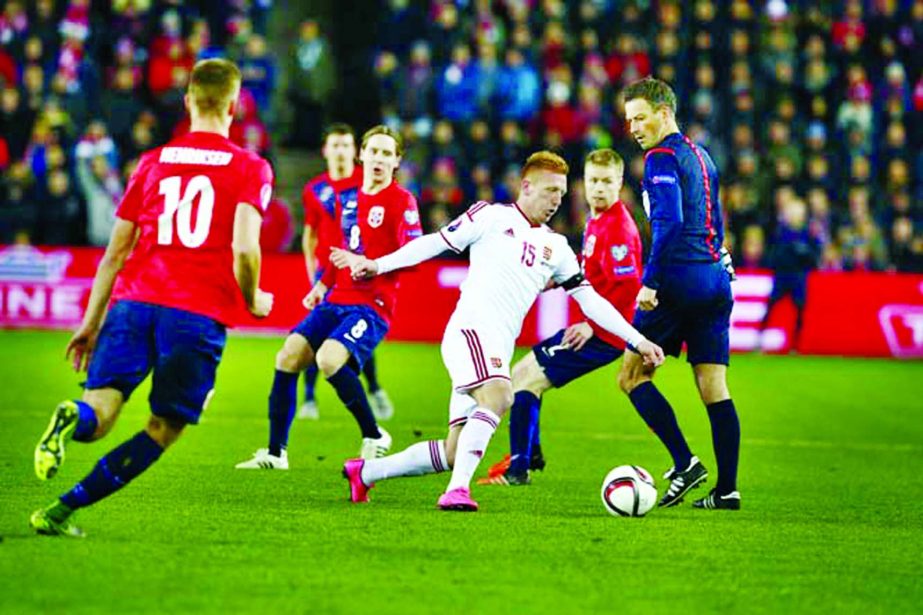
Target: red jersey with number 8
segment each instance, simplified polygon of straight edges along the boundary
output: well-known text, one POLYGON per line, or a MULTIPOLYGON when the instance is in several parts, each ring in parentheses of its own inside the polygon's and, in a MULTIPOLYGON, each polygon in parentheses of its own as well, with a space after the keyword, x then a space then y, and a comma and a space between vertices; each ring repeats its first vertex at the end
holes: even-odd
POLYGON ((113 300, 125 299, 171 307, 206 316, 226 325, 234 325, 245 308, 243 297, 233 273, 232 239, 236 206, 246 202, 263 215, 271 199, 273 176, 271 166, 257 155, 236 145, 221 135, 207 132, 191 132, 144 154, 130 180, 124 197, 116 212, 117 216, 138 226, 138 238, 131 254, 117 279, 112 296, 113 300))

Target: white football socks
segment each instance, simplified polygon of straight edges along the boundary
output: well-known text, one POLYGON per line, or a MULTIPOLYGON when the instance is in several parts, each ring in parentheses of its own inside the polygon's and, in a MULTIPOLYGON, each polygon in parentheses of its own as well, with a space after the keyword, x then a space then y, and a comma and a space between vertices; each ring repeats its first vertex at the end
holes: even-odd
POLYGON ((449 469, 446 456, 444 439, 416 443, 400 452, 382 458, 367 460, 363 466, 361 473, 361 479, 367 486, 377 481, 397 477, 422 475, 443 472, 449 469))
POLYGON ((484 455, 491 438, 499 425, 500 419, 494 412, 486 408, 478 407, 470 415, 467 422, 460 433, 452 476, 446 491, 451 491, 458 488, 468 488, 475 472, 484 455))

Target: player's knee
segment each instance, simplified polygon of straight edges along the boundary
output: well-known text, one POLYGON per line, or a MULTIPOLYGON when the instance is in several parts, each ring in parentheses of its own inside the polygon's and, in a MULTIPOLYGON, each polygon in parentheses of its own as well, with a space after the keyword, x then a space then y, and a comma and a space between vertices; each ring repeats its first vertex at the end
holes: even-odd
POLYGON ((149 420, 146 429, 149 436, 163 448, 167 448, 177 441, 186 425, 186 422, 180 419, 161 417, 152 415, 149 420))
POLYGON ((702 402, 706 405, 708 405, 731 398, 730 395, 725 375, 723 371, 716 372, 710 371, 696 371, 696 382, 702 402))
POLYGON ((85 392, 83 399, 93 410, 96 417, 97 427, 90 441, 101 439, 109 433, 114 426, 120 413, 121 408, 123 403, 123 399, 120 393, 115 394, 114 390, 90 390, 85 392))
POLYGON ((539 398, 551 385, 542 368, 535 359, 533 354, 529 354, 521 360, 514 366, 512 376, 513 389, 516 391, 528 391, 539 398))
POLYGON ((348 353, 344 358, 341 353, 329 350, 323 346, 318 353, 316 359, 317 368, 328 378, 338 372, 346 363, 349 357, 348 353))
POLYGON ((644 381, 643 374, 636 370, 623 367, 619 372, 617 378, 618 385, 624 394, 629 394, 644 381))
POLYGON ((301 343, 290 340, 286 340, 286 342, 276 355, 275 364, 276 369, 291 373, 296 373, 301 371, 307 367, 311 362, 312 358, 310 347, 305 343, 301 343))

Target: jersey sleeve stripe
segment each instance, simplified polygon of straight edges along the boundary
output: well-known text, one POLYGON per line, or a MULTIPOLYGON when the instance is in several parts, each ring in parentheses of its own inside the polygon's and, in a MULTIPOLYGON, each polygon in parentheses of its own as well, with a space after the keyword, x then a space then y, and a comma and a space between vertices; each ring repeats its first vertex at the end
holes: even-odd
POLYGON ((662 147, 657 147, 651 149, 646 152, 644 157, 646 161, 648 157, 654 154, 659 153, 668 154, 674 156, 676 155, 674 150, 670 148, 662 147))
POLYGON ((708 249, 714 261, 719 261, 719 256, 714 246, 714 242, 716 235, 716 230, 712 221, 712 200, 710 180, 706 163, 700 151, 688 136, 684 135, 682 137, 684 141, 695 155, 699 163, 702 175, 704 186, 704 191, 706 202, 706 218, 705 222, 708 233, 706 240, 708 249))
POLYGON ((445 241, 445 242, 451 250, 457 253, 461 253, 462 251, 454 246, 446 237, 443 231, 441 229, 439 232, 440 237, 445 241))

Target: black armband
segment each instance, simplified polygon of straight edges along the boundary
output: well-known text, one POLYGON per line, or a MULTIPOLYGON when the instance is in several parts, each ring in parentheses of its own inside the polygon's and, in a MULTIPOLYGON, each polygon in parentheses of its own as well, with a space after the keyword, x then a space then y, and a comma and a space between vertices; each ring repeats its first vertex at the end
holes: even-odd
POLYGON ((579 286, 583 283, 585 279, 583 273, 578 273, 573 276, 560 284, 559 283, 559 287, 563 288, 565 291, 569 291, 579 286))

